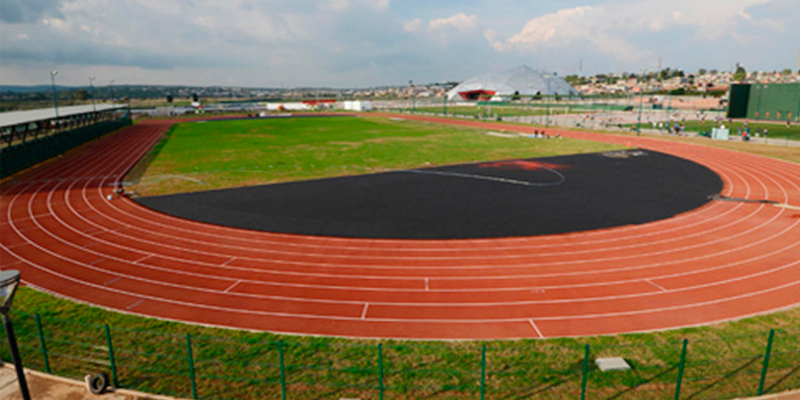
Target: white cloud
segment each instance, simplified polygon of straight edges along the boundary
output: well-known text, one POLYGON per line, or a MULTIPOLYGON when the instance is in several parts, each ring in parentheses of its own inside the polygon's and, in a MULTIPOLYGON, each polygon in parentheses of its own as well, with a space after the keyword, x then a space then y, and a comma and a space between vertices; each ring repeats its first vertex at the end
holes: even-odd
POLYGON ((770 0, 672 0, 668 2, 657 0, 647 0, 622 3, 611 3, 594 6, 582 6, 563 9, 531 19, 524 25, 521 31, 502 41, 494 31, 485 31, 485 38, 497 52, 517 51, 522 54, 531 54, 549 49, 569 47, 584 52, 597 53, 626 62, 653 58, 652 49, 637 43, 636 37, 643 34, 654 35, 663 35, 663 40, 668 41, 673 37, 690 33, 697 40, 714 41, 726 38, 740 40, 743 36, 739 30, 743 21, 758 26, 779 31, 786 28, 782 21, 762 18, 757 20, 747 12, 748 8, 770 2, 770 0))
POLYGON ((403 24, 404 32, 415 34, 441 47, 445 47, 457 41, 471 40, 476 39, 480 40, 480 33, 479 28, 481 24, 479 18, 474 15, 469 15, 459 12, 449 17, 432 19, 426 24, 419 18, 408 21, 403 24))
POLYGON ((405 22, 403 25, 406 32, 414 32, 419 30, 422 25, 422 23, 421 19, 417 18, 410 21, 405 22))
POLYGON ((478 17, 474 15, 467 15, 463 13, 459 13, 447 18, 439 18, 430 21, 428 25, 429 29, 434 30, 439 30, 451 28, 460 31, 468 31, 474 29, 478 26, 478 17))
POLYGON ((42 20, 43 24, 52 28, 58 31, 69 31, 72 25, 72 22, 64 19, 54 18, 46 18, 42 20))

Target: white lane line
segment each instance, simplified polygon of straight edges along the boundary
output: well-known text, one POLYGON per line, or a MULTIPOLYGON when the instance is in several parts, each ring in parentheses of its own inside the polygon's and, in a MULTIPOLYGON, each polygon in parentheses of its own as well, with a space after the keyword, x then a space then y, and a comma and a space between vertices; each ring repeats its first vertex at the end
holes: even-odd
POLYGON ((532 327, 539 337, 540 338, 544 338, 544 337, 541 332, 536 325, 533 320, 534 319, 528 319, 528 321, 532 327))
POLYGON ((425 290, 428 291, 429 291, 430 286, 429 283, 429 278, 425 278, 425 290))
POLYGON ((566 179, 562 174, 555 170, 545 167, 540 167, 555 174, 559 177, 559 181, 553 182, 537 182, 523 181, 512 179, 490 176, 439 171, 427 170, 416 170, 416 169, 401 171, 396 172, 407 172, 420 174, 424 174, 448 176, 472 179, 485 180, 497 182, 517 185, 538 187, 555 186, 562 184, 566 179))
POLYGON ((145 301, 147 299, 140 299, 140 300, 126 307, 126 310, 130 310, 135 307, 139 305, 145 301))
POLYGON ((236 257, 232 257, 220 266, 224 267, 227 266, 231 263, 236 260, 236 257))
POLYGON ((800 210, 800 207, 787 204, 774 204, 774 206, 787 209, 794 210, 800 210))
POLYGON ((235 282, 226 289, 225 288, 224 293, 228 293, 229 292, 236 286, 242 282, 241 280, 238 280, 235 282))
POLYGON ((364 318, 365 320, 368 311, 369 305, 369 303, 365 303, 364 306, 361 316, 362 321, 364 318))
POLYGON ((670 291, 664 288, 664 287, 655 283, 649 279, 645 279, 645 281, 655 287, 664 292, 668 292, 670 291))

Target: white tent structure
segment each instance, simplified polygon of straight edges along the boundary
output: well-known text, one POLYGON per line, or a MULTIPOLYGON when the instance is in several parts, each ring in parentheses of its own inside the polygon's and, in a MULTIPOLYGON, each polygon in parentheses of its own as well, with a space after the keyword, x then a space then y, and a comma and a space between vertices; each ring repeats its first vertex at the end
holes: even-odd
POLYGON ((561 78, 551 73, 534 70, 524 65, 517 68, 481 75, 468 79, 446 93, 448 100, 482 100, 506 98, 510 98, 516 95, 523 96, 548 95, 579 95, 578 91, 561 78))

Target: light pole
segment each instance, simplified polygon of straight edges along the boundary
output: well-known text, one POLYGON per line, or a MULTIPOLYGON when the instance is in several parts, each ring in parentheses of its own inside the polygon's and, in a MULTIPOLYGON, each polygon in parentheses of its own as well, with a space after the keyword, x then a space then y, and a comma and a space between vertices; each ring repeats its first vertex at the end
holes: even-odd
POLYGON ((110 99, 112 106, 114 103, 114 90, 113 85, 115 82, 115 80, 111 80, 109 81, 110 95, 110 99))
POLYGON ((15 292, 18 286, 20 279, 20 272, 15 270, 0 271, 0 299, 2 302, 0 308, 3 318, 5 330, 16 372, 23 400, 29 400, 31 399, 26 380, 22 363, 14 333, 12 322, 8 314, 10 310, 15 292))
POLYGON ((546 114, 545 123, 546 127, 549 127, 549 115, 550 85, 550 77, 545 75, 545 79, 547 79, 547 83, 546 104, 546 114))
MULTIPOLYGON (((643 84, 639 84, 640 100, 638 116, 637 129, 637 136, 640 136, 641 128, 642 110, 643 106, 643 102, 644 88, 643 84)), ((642 80, 644 79, 643 77, 642 80)))
POLYGON ((51 79, 51 85, 53 93, 53 98, 55 114, 56 120, 58 117, 58 109, 57 92, 55 86, 55 76, 59 74, 60 73, 56 70, 52 70, 50 71, 51 79))
POLYGON ((412 91, 411 95, 412 97, 412 113, 415 113, 415 92, 414 87, 413 80, 410 80, 409 83, 410 86, 412 91))
POLYGON ((92 76, 88 78, 90 83, 90 87, 92 92, 92 98, 93 112, 96 113, 95 93, 95 88, 94 90, 93 81, 97 78, 93 76, 92 76))

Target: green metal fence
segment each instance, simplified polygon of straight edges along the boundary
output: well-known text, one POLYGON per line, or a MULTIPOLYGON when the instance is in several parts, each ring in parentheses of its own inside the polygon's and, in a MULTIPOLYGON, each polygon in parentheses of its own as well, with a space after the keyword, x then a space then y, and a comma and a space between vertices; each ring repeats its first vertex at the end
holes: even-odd
POLYGON ((0 178, 4 178, 66 152, 85 143, 131 124, 131 120, 127 117, 117 120, 100 122, 74 129, 60 132, 52 135, 42 137, 12 146, 0 149, 0 178))
MULTIPOLYGON (((167 333, 156 330, 135 330, 35 315, 15 314, 14 322, 25 366, 78 380, 88 373, 106 372, 115 386, 188 398, 211 399, 298 399, 319 398, 412 399, 723 399, 778 392, 800 387, 800 329, 777 329, 755 336, 695 338, 691 340, 657 341, 620 345, 611 337, 591 338, 592 344, 579 344, 579 340, 542 340, 471 342, 332 341, 326 338, 287 338, 277 341, 260 341, 245 331, 228 337, 167 333), (602 372, 594 366, 596 357, 623 357, 633 368, 627 371, 602 372)), ((10 355, 4 344, 1 355, 7 361, 10 355)))

